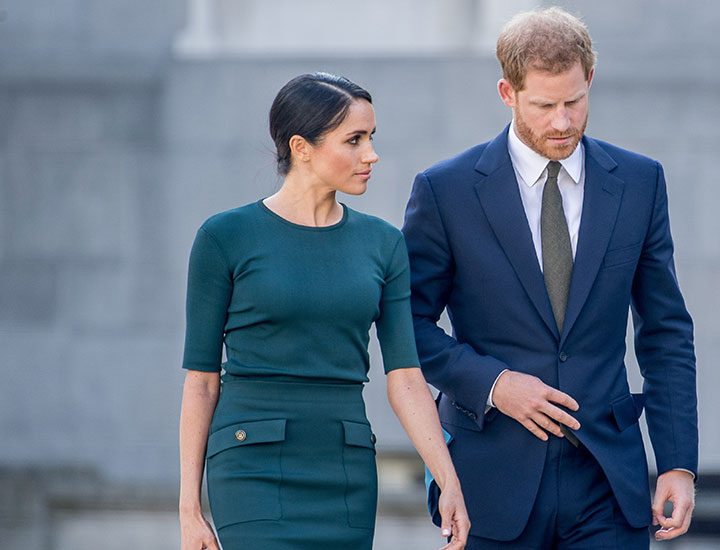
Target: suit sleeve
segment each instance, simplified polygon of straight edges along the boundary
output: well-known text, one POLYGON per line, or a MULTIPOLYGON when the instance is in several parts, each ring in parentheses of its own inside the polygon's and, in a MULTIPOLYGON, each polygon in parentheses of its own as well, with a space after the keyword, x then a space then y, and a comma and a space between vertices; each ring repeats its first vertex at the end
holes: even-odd
POLYGON ((458 342, 454 337, 447 335, 437 323, 450 298, 453 288, 454 264, 452 250, 442 216, 451 216, 452 212, 441 212, 428 177, 421 173, 416 177, 406 212, 403 230, 407 244, 411 270, 411 302, 416 341, 421 364, 426 380, 461 407, 476 413, 478 425, 483 425, 485 408, 490 390, 499 374, 508 367, 505 363, 487 355, 479 355, 470 344, 458 342))
POLYGON ((633 282, 631 304, 635 330, 635 351, 644 381, 646 419, 657 463, 658 474, 676 468, 686 469, 697 475, 698 445, 696 375, 693 339, 693 325, 679 288, 673 260, 673 247, 669 222, 666 186, 662 167, 657 163, 657 187, 652 219, 633 282))

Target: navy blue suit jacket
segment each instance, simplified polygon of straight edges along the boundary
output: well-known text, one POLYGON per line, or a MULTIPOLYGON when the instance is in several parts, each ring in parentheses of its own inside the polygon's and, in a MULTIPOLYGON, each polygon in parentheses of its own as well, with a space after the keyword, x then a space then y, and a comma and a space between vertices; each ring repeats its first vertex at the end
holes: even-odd
MULTIPOLYGON (((507 127, 497 138, 437 164, 417 176, 407 208, 404 227, 412 273, 412 305, 418 351, 425 376, 441 393, 438 404, 441 422, 452 437, 449 448, 459 475, 472 523, 471 534, 501 540, 517 538, 527 522, 540 483, 547 445, 517 422, 494 409, 484 414, 488 394, 499 373, 506 368, 534 375, 573 397, 581 406, 574 415, 582 425, 576 435, 601 464, 628 523, 638 528, 651 522, 648 470, 638 421, 643 405, 659 473, 678 467, 697 472, 697 406, 692 322, 684 304, 675 275, 664 175, 658 162, 587 137, 583 138, 585 150, 584 200, 574 268, 563 330, 558 333, 507 148, 507 127), (634 317, 635 351, 644 380, 643 394, 634 396, 629 391, 624 360, 629 307, 634 317), (446 307, 454 330, 451 337, 435 324, 446 307)), ((431 511, 438 495, 431 493, 431 511)))

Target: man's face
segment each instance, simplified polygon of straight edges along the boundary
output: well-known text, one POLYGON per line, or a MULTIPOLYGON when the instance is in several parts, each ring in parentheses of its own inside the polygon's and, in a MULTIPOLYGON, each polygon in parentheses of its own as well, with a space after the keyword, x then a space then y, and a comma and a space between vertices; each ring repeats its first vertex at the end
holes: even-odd
POLYGON ((586 79, 581 65, 578 61, 571 69, 559 74, 552 74, 547 71, 531 69, 526 73, 524 89, 516 92, 504 78, 497 85, 504 103, 513 109, 516 133, 520 140, 541 155, 551 160, 560 160, 570 156, 583 136, 588 117, 589 99, 588 95, 593 73, 586 79))

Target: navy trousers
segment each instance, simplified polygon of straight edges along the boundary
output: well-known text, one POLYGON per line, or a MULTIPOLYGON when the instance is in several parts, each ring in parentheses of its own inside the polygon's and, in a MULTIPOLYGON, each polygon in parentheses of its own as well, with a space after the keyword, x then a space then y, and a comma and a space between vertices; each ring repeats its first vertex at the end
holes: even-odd
POLYGON ((551 436, 548 445, 548 452, 539 492, 527 525, 519 537, 511 541, 497 541, 470 536, 465 550, 495 550, 499 549, 526 550, 581 550, 600 549, 645 550, 649 548, 650 536, 648 528, 634 528, 627 523, 599 464, 582 444, 577 448, 573 446, 565 439, 551 436))

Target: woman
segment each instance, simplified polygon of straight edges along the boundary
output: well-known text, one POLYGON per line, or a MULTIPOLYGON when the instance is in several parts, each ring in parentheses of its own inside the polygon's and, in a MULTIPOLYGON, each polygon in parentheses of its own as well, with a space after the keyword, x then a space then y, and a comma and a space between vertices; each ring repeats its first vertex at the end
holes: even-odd
POLYGON ((374 442, 361 394, 368 370, 368 330, 375 321, 383 355, 390 403, 441 489, 442 532, 451 538, 446 550, 464 549, 469 523, 459 483, 446 448, 434 404, 420 369, 415 348, 409 302, 409 269, 404 241, 399 231, 380 219, 356 212, 337 202, 336 191, 357 195, 365 192, 373 164, 378 160, 371 142, 376 123, 369 93, 342 77, 317 72, 292 79, 278 94, 270 110, 270 131, 276 145, 279 172, 286 177, 280 191, 264 200, 213 216, 199 229, 190 257, 187 305, 187 332, 183 367, 187 369, 181 416, 181 483, 180 512, 183 550, 219 549, 213 533, 201 512, 200 497, 203 466, 207 457, 208 492, 213 520, 224 550, 372 549, 377 495, 374 442), (221 383, 220 373, 223 343, 227 354, 221 383))

